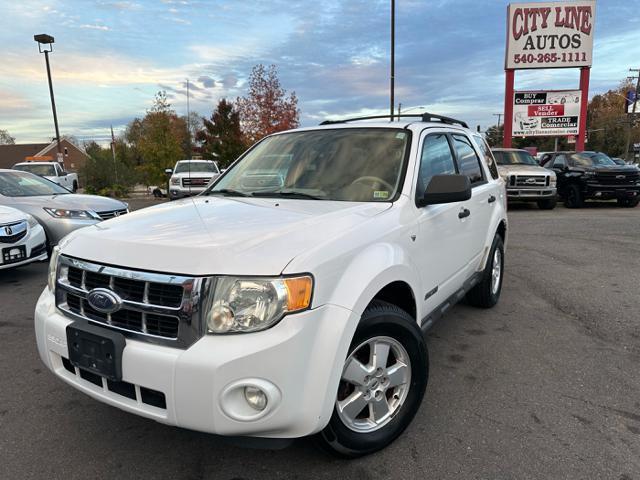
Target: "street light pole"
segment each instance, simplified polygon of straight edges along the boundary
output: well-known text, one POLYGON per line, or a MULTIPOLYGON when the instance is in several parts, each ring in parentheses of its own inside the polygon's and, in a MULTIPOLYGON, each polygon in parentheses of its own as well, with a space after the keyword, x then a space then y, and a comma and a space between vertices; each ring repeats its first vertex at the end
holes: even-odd
POLYGON ((395 97, 395 0, 391 0, 391 54, 390 77, 390 119, 393 123, 394 118, 395 100, 394 95, 395 97))
POLYGON ((64 165, 64 163, 60 141, 60 137, 57 116, 55 101, 53 90, 52 81, 49 58, 49 53, 52 52, 52 45, 54 42, 54 37, 46 34, 34 35, 34 40, 38 43, 39 51, 40 53, 44 53, 45 57, 46 67, 48 79, 48 83, 53 114, 57 146, 57 150, 58 156, 57 160, 64 165), (61 158, 63 162, 60 162, 61 158))

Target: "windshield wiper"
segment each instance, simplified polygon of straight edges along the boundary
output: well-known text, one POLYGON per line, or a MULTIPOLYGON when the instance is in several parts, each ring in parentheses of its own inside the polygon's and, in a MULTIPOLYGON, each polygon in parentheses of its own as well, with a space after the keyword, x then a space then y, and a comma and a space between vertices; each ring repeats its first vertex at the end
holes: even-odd
POLYGON ((281 190, 277 191, 270 191, 254 192, 252 196, 259 197, 282 197, 301 198, 317 200, 325 200, 324 198, 304 192, 293 190, 281 190))
POLYGON ((215 194, 221 194, 225 196, 230 196, 247 197, 252 195, 240 191, 231 189, 225 189, 227 188, 223 189, 217 190, 212 190, 206 193, 207 196, 215 194))

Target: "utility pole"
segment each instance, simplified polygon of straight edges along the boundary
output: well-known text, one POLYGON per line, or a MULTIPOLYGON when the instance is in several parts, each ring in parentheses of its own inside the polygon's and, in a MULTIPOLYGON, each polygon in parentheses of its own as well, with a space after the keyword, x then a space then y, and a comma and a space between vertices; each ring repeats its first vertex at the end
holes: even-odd
POLYGON ((492 115, 498 117, 498 130, 500 127, 501 123, 501 119, 503 115, 503 113, 496 113, 492 115))
POLYGON ((395 91, 395 0, 391 0, 391 53, 390 76, 390 121, 394 121, 395 97, 394 99, 395 91))
POLYGON ((190 111, 189 102, 190 98, 189 85, 189 80, 187 77, 186 81, 187 97, 187 119, 188 141, 188 156, 190 160, 192 156, 191 138, 190 121, 190 111))
POLYGON ((637 75, 628 77, 630 81, 637 80, 635 89, 634 102, 632 107, 632 111, 629 115, 627 126, 627 138, 626 143, 625 156, 626 160, 633 160, 634 154, 629 152, 631 144, 632 129, 635 119, 636 110, 638 102, 638 96, 640 92, 640 69, 630 69, 629 71, 633 73, 637 73, 637 75))
POLYGON ((400 117, 402 110, 402 103, 399 103, 398 106, 398 121, 400 121, 400 117))
POLYGON ((113 130, 113 126, 111 124, 111 147, 112 155, 114 166, 115 179, 115 183, 118 184, 118 177, 117 168, 116 155, 115 151, 116 145, 115 138, 113 130))

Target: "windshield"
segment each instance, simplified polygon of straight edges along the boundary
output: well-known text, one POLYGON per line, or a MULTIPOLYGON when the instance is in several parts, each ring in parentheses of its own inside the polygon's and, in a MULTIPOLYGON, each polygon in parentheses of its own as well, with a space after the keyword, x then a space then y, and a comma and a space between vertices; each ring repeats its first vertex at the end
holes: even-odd
POLYGON ((585 167, 612 166, 616 165, 614 161, 609 157, 603 153, 583 152, 574 154, 570 157, 573 162, 574 166, 585 167))
POLYGON ((174 174, 175 173, 200 172, 219 173, 216 164, 212 162, 179 162, 176 166, 174 174))
POLYGON ((531 154, 525 151, 494 151, 493 153, 495 158, 498 165, 538 165, 538 163, 531 154))
POLYGON ((27 164, 23 165, 14 165, 13 169, 21 171, 31 172, 31 173, 42 176, 56 176, 54 165, 46 165, 38 164, 32 165, 27 164))
POLYGON ((293 198, 366 202, 377 202, 392 201, 397 195, 401 184, 403 167, 410 140, 410 132, 401 129, 361 128, 340 129, 285 133, 266 138, 250 151, 237 163, 214 185, 210 188, 207 194, 249 195, 270 197, 289 196, 293 198))
POLYGON ((30 173, 17 171, 13 172, 6 172, 0 172, 0 194, 9 197, 21 197, 45 195, 69 194, 70 192, 64 188, 48 180, 30 173))

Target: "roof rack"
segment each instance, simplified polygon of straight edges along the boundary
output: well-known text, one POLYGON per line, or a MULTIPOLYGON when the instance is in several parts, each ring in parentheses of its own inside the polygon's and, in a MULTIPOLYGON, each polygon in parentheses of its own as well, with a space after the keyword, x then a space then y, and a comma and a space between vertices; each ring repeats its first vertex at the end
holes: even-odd
POLYGON ((439 122, 454 125, 459 125, 465 128, 469 128, 467 123, 463 121, 448 117, 425 112, 423 113, 410 114, 390 115, 392 114, 361 117, 352 118, 340 120, 328 120, 324 121, 319 125, 328 125, 346 123, 355 121, 379 119, 389 119, 391 120, 397 118, 420 118, 422 122, 439 122))

